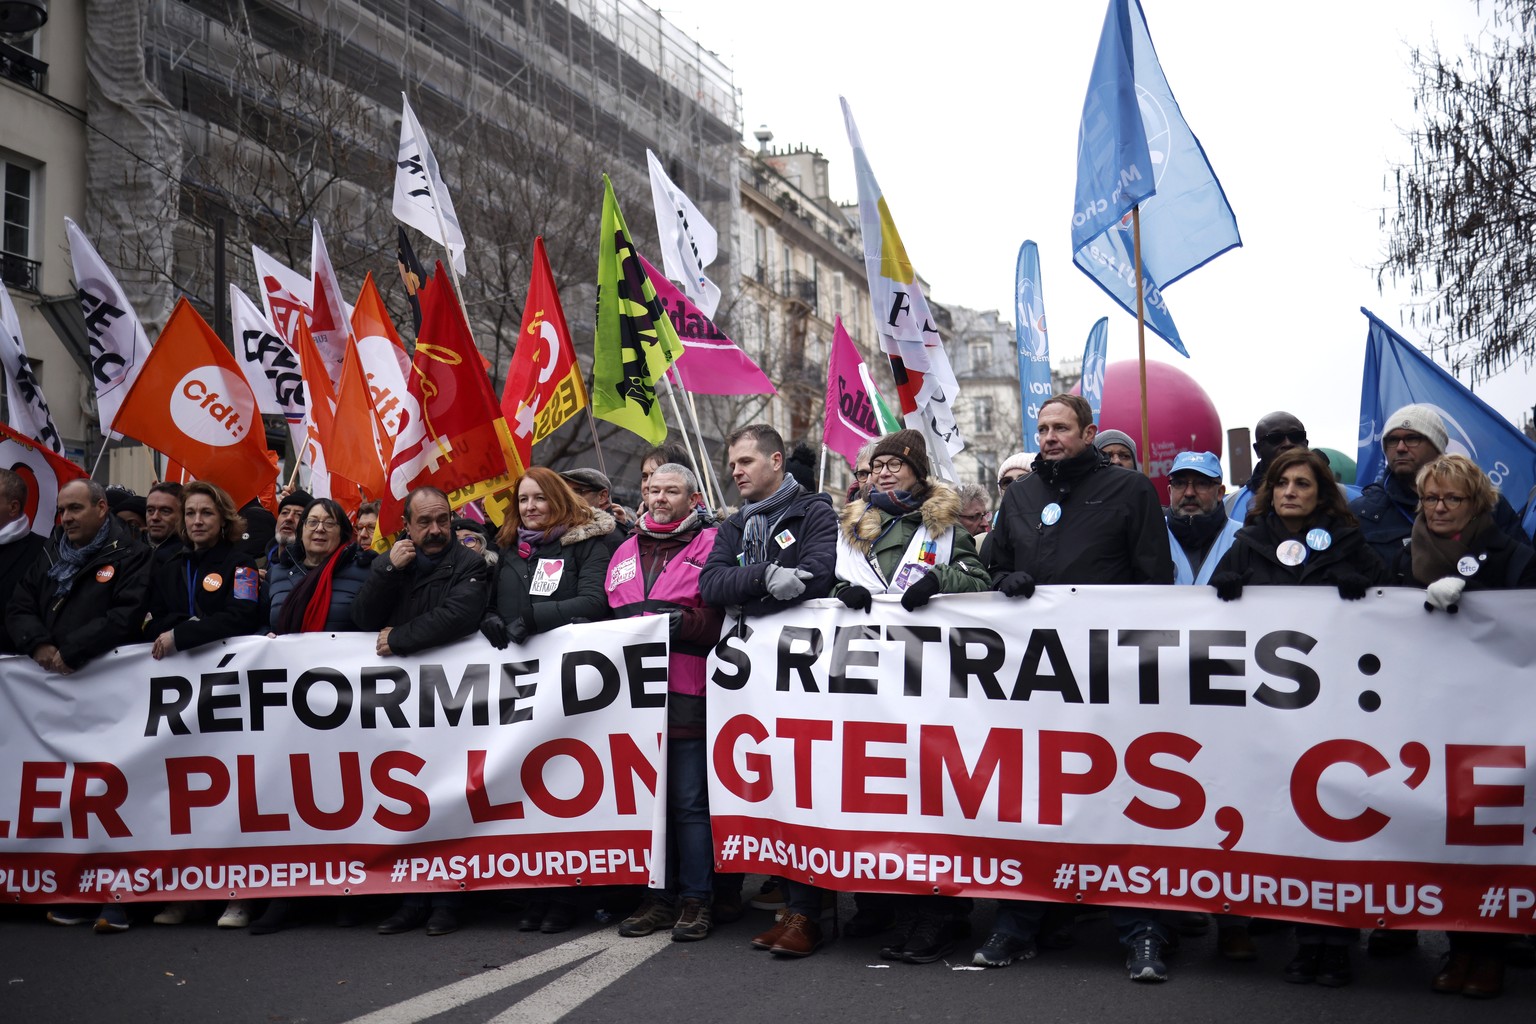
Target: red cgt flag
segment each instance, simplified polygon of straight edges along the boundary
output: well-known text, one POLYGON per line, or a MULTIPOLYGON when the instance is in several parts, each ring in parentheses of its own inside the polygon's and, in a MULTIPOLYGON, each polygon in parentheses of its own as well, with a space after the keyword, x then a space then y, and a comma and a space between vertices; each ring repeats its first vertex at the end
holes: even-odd
POLYGON ((57 493, 66 483, 87 477, 85 470, 39 443, 0 423, 0 465, 17 473, 27 485, 28 496, 23 511, 29 518, 32 532, 47 538, 55 525, 57 493))
POLYGON ((212 482, 227 492, 238 506, 260 493, 277 468, 268 455, 265 435, 254 395, 230 352, 184 297, 177 304, 118 413, 114 428, 179 462, 198 479, 212 482))
POLYGON ((588 405, 586 390, 542 240, 539 236, 535 241, 532 270, 521 330, 509 368, 500 407, 522 465, 531 465, 531 447, 588 405))

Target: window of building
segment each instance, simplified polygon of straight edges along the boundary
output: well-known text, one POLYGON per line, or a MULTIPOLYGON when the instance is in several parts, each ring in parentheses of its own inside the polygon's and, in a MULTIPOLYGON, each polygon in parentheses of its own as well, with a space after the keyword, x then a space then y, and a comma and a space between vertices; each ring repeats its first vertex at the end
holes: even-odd
POLYGON ((976 432, 980 434, 991 434, 995 429, 995 409, 993 396, 987 395, 980 395, 971 400, 971 404, 974 411, 976 432))
POLYGON ((766 226, 760 223, 754 223, 754 232, 755 279, 760 283, 766 283, 769 276, 769 251, 767 230, 766 226))
POLYGON ((33 169, 12 161, 0 160, 0 180, 3 184, 3 205, 0 209, 0 275, 6 284, 35 293, 39 288, 39 263, 33 259, 33 237, 34 197, 38 174, 33 169))
POLYGON ((786 295, 791 294, 792 274, 792 250, 786 244, 782 251, 783 260, 782 269, 782 293, 786 295))
POLYGON ((970 369, 973 374, 980 375, 990 375, 991 367, 991 346, 985 342, 973 342, 967 348, 970 364, 970 369))

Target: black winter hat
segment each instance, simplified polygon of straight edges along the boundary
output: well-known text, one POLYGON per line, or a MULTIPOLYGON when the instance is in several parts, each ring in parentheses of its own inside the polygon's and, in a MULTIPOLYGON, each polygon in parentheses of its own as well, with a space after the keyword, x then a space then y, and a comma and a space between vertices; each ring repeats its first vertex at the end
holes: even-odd
POLYGON ((898 457, 909 465, 920 482, 927 482, 930 472, 929 458, 925 439, 921 432, 913 429, 902 429, 884 437, 878 442, 871 456, 871 463, 883 457, 898 457))

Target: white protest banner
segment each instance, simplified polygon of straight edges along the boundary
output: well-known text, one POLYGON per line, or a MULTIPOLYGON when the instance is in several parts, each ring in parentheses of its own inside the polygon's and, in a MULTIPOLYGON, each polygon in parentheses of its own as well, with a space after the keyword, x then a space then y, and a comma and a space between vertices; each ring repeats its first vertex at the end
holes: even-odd
POLYGON ((376 656, 374 635, 355 633, 240 638, 153 661, 147 645, 123 648, 66 677, 45 673, 25 657, 0 659, 0 894, 24 902, 191 899, 609 884, 646 884, 664 861, 657 786, 664 787, 666 619, 654 616, 551 631, 503 652, 476 637, 411 658, 376 656))
POLYGON ((773 873, 839 890, 982 896, 1199 910, 1351 926, 1536 931, 1536 714, 1529 696, 1536 669, 1536 591, 1474 592, 1455 616, 1426 613, 1419 589, 1376 589, 1362 602, 1344 603, 1331 588, 1253 588, 1228 605, 1204 587, 1042 587, 1026 602, 991 594, 939 597, 915 614, 880 596, 868 615, 825 600, 748 623, 749 634, 723 639, 709 662, 711 805, 719 871, 773 873))

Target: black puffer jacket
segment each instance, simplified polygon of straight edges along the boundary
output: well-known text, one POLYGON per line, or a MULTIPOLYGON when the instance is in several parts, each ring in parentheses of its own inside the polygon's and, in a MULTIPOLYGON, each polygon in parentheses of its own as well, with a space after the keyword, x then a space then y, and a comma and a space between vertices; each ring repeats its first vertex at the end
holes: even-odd
POLYGON ((490 609, 507 622, 521 619, 532 633, 541 633, 577 620, 598 621, 611 616, 604 584, 612 551, 612 538, 618 524, 608 512, 594 509, 594 521, 567 530, 557 540, 549 541, 534 549, 526 559, 519 555, 516 544, 501 551, 497 567, 493 570, 494 582, 490 609), (558 576, 558 583, 549 594, 529 593, 542 565, 543 579, 558 576))
POLYGON ((387 553, 380 554, 374 561, 368 578, 359 591, 352 606, 352 618, 359 630, 376 631, 392 626, 388 641, 392 651, 406 655, 454 641, 477 631, 488 601, 490 568, 483 557, 459 543, 451 543, 433 566, 427 567, 420 557, 404 568, 396 570, 387 553))
MULTIPOLYGON (((1350 502, 1350 511, 1359 519, 1361 533, 1388 567, 1394 566, 1401 549, 1408 544, 1418 505, 1417 494, 1394 475, 1388 474, 1383 481, 1366 486, 1359 497, 1350 502)), ((1502 532, 1521 545, 1528 543, 1518 515, 1503 496, 1499 495, 1492 511, 1493 520, 1502 532)))
POLYGON ((57 541, 49 541, 15 589, 6 611, 7 625, 19 651, 28 655, 44 644, 56 645, 65 663, 74 669, 119 645, 137 642, 139 625, 144 614, 151 550, 115 517, 110 517, 106 546, 75 575, 68 590, 60 597, 46 573, 57 559, 57 541))
POLYGON ((174 631, 175 650, 182 651, 223 639, 257 633, 264 628, 262 587, 255 559, 240 547, 222 539, 201 553, 185 546, 155 570, 149 597, 149 614, 143 626, 143 640, 153 640, 168 629, 174 631))
POLYGON ((746 519, 740 509, 720 525, 713 548, 700 577, 701 597, 706 604, 717 607, 740 606, 750 615, 760 615, 810 599, 828 596, 835 581, 837 518, 829 495, 802 491, 790 504, 780 519, 771 526, 770 537, 779 537, 787 530, 793 539, 783 546, 770 538, 771 561, 744 565, 736 558, 742 552, 746 519), (768 594, 765 578, 769 564, 808 570, 812 574, 802 594, 789 601, 779 601, 768 594))
MULTIPOLYGON (((46 538, 36 533, 27 532, 11 542, 0 545, 0 611, 5 608, 20 581, 41 554, 47 542, 46 538)), ((11 632, 8 618, 0 615, 0 654, 20 653, 11 632)))
POLYGON ((1362 531, 1354 527, 1340 526, 1331 519, 1323 519, 1313 525, 1328 530, 1332 542, 1320 552, 1305 545, 1306 530, 1294 535, 1272 513, 1243 527, 1235 536, 1231 547, 1218 565, 1214 574, 1236 573, 1243 585, 1338 585, 1342 580, 1355 575, 1364 576, 1367 586, 1389 582, 1386 567, 1366 541, 1362 531), (1278 557, 1279 544, 1290 539, 1301 541, 1307 556, 1299 565, 1285 565, 1278 557))
POLYGON ((1038 584, 1172 584, 1175 575, 1162 508, 1153 485, 1142 474, 1110 465, 1092 446, 1075 457, 1054 462, 1036 458, 1033 473, 1007 487, 987 550, 990 559, 986 566, 995 584, 1011 572, 1027 571, 1038 584), (1046 524, 1041 516, 1051 504, 1059 505, 1060 515, 1055 524, 1046 524))

